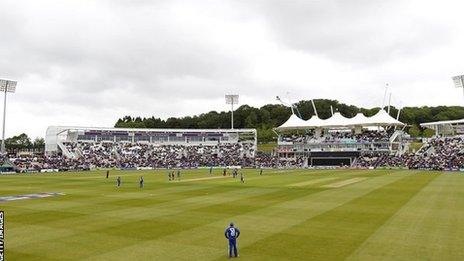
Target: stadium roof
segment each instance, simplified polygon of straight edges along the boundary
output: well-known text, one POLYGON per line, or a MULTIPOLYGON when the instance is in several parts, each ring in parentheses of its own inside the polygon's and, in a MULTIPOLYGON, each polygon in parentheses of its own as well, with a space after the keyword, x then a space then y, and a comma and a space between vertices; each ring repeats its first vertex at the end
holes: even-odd
POLYGON ((142 128, 127 128, 105 127, 93 127, 71 126, 49 126, 47 129, 47 133, 51 131, 58 132, 70 130, 96 131, 112 131, 135 132, 174 132, 181 133, 186 132, 207 133, 216 132, 227 133, 250 132, 256 132, 256 129, 174 129, 142 128))
POLYGON ((441 125, 458 124, 464 124, 464 119, 459 119, 461 120, 456 120, 442 121, 432 122, 424 123, 420 124, 420 126, 425 127, 431 127, 441 125))
POLYGON ((321 119, 317 116, 313 116, 313 117, 308 120, 307 120, 305 125, 302 125, 308 128, 313 128, 324 125, 324 123, 326 120, 321 119))
POLYGON ((329 118, 323 121, 322 122, 321 126, 334 127, 343 127, 347 125, 350 119, 345 117, 341 114, 338 112, 336 112, 329 118))
POLYGON ((294 114, 292 114, 287 121, 277 128, 284 130, 287 129, 287 130, 292 129, 298 129, 298 125, 299 126, 305 125, 306 122, 294 114))
POLYGON ((386 111, 382 109, 375 115, 371 117, 367 118, 367 123, 366 121, 365 125, 384 126, 404 126, 405 124, 397 120, 390 115, 386 111))
POLYGON ((371 117, 365 117, 362 113, 358 113, 355 117, 351 118, 347 118, 338 112, 333 114, 333 116, 325 120, 323 120, 315 116, 306 121, 299 118, 293 114, 290 117, 285 123, 275 129, 279 130, 304 129, 325 128, 348 127, 353 127, 360 126, 364 127, 381 126, 404 126, 405 124, 397 120, 391 116, 384 110, 380 110, 379 112, 371 117))
POLYGON ((368 123, 368 118, 362 113, 358 113, 355 117, 351 118, 351 120, 353 123, 353 124, 357 125, 361 125, 366 123, 367 121, 368 123))

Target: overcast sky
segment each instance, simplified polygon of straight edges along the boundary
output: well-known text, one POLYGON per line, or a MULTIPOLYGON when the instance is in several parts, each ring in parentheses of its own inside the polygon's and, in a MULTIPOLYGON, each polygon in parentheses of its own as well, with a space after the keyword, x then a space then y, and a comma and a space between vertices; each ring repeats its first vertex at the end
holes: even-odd
POLYGON ((33 137, 43 136, 48 125, 113 126, 117 119, 125 115, 155 116, 163 118, 190 115, 213 110, 225 110, 224 93, 240 93, 240 103, 258 106, 275 102, 275 95, 287 96, 292 100, 319 98, 337 99, 343 102, 368 107, 381 106, 386 83, 390 85, 394 105, 464 105, 463 91, 453 87, 452 76, 464 73, 464 1, 390 0, 319 0, 194 1, 102 0, 0 0, 0 78, 18 80, 17 93, 8 96, 7 121, 7 137, 24 131, 33 137))

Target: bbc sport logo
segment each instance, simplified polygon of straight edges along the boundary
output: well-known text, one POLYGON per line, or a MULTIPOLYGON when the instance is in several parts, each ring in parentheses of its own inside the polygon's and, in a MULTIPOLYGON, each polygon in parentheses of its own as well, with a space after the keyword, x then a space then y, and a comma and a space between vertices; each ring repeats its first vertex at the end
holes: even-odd
POLYGON ((4 211, 0 211, 0 261, 4 261, 4 211))

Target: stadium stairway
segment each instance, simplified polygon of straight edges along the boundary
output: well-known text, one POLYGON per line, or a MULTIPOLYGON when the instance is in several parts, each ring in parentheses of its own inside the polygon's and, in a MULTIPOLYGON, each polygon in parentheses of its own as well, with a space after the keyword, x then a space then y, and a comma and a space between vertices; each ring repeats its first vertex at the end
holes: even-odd
POLYGON ((357 157, 355 158, 354 159, 352 162, 350 167, 352 168, 356 166, 358 159, 357 157))
POLYGON ((68 150, 66 146, 61 142, 57 142, 58 147, 61 149, 63 155, 68 158, 76 158, 76 155, 68 150))
POLYGON ((404 132, 400 130, 396 130, 392 135, 390 138, 390 143, 394 142, 398 137, 399 135, 403 133, 404 132))
POLYGON ((116 148, 113 148, 112 153, 116 156, 117 160, 121 160, 122 158, 120 154, 119 153, 116 148))
POLYGON ((75 156, 79 157, 83 157, 84 155, 82 149, 79 147, 76 148, 76 153, 77 155, 75 156))
POLYGON ((427 141, 427 143, 424 143, 421 147, 416 153, 416 155, 420 155, 429 154, 435 151, 434 147, 430 145, 427 141))

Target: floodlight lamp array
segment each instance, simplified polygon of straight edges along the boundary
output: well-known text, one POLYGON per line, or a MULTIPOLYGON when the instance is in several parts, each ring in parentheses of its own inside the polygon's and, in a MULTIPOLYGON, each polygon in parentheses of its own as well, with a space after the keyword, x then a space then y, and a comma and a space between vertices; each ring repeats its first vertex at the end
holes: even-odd
POLYGON ((17 82, 16 81, 12 81, 8 80, 0 79, 0 92, 7 92, 14 93, 16 89, 17 82))
POLYGON ((239 95, 225 95, 226 104, 238 104, 239 99, 239 95))

